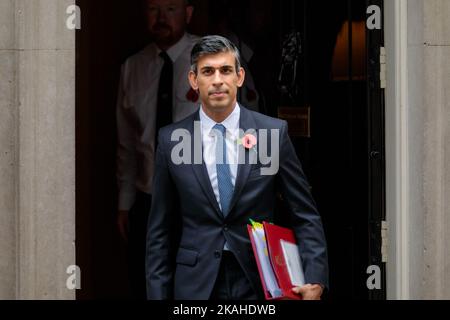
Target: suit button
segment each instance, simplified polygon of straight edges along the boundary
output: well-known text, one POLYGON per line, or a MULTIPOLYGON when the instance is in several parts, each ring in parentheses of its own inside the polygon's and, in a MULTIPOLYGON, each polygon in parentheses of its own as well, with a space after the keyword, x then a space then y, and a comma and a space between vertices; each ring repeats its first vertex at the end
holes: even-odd
POLYGON ((214 253, 215 258, 217 258, 217 259, 221 257, 221 252, 218 250, 217 249, 214 253))
POLYGON ((228 225, 225 224, 223 227, 224 232, 225 231, 228 231, 228 225))

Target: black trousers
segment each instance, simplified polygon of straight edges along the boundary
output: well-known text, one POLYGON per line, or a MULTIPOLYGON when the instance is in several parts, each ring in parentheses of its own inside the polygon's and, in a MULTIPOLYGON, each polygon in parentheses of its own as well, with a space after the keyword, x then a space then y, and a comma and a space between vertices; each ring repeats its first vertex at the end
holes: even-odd
POLYGON ((222 258, 219 273, 213 290, 210 299, 213 300, 257 300, 258 297, 241 267, 238 262, 233 253, 229 251, 222 251, 222 258))
POLYGON ((151 208, 152 196, 142 192, 138 192, 136 196, 135 202, 129 212, 129 223, 128 246, 128 275, 130 284, 131 296, 134 299, 145 300, 146 296, 145 258, 147 224, 149 213, 151 208))

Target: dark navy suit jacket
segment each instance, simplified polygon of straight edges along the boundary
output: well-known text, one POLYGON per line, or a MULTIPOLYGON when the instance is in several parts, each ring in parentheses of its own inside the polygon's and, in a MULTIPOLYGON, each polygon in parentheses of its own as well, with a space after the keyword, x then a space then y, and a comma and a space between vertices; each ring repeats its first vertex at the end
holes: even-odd
MULTIPOLYGON (((298 242, 307 283, 318 283, 328 287, 328 267, 326 243, 321 220, 310 192, 309 186, 289 137, 286 122, 251 111, 241 106, 240 128, 244 130, 279 129, 279 171, 274 175, 261 175, 261 162, 240 164, 238 168, 234 192, 228 216, 224 217, 216 200, 205 164, 174 164, 171 159, 172 148, 180 142, 171 140, 172 132, 176 129, 184 129, 190 132, 194 140, 194 122, 200 120, 198 112, 179 122, 163 128, 159 131, 153 187, 153 200, 148 223, 146 257, 147 294, 149 299, 198 299, 205 300, 209 298, 219 271, 221 255, 225 240, 260 298, 264 297, 255 260, 247 231, 247 225, 250 219, 257 221, 274 221, 276 196, 279 192, 287 205, 289 225, 294 231, 298 242)), ((245 149, 248 155, 256 150, 245 149)), ((195 137, 201 140, 201 136, 195 137)))

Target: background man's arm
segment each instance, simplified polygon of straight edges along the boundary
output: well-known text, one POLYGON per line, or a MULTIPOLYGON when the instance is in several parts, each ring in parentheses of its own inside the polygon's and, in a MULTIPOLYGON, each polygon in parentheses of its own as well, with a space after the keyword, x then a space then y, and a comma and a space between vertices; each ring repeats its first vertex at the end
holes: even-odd
POLYGON ((119 192, 117 223, 120 234, 126 241, 128 233, 128 212, 134 202, 136 193, 135 185, 137 170, 136 150, 135 146, 136 140, 135 131, 128 113, 127 112, 128 105, 126 101, 126 94, 125 85, 127 76, 126 65, 122 66, 116 109, 118 141, 117 150, 117 169, 116 173, 119 192))

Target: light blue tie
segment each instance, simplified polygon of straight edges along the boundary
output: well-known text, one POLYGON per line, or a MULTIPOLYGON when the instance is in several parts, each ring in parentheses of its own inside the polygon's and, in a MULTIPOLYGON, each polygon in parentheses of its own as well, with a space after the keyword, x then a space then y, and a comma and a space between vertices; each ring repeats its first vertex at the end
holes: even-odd
POLYGON ((225 137, 226 128, 221 124, 216 124, 213 129, 215 129, 217 134, 216 147, 216 165, 218 185, 220 202, 222 210, 222 212, 225 218, 229 212, 229 208, 234 191, 234 187, 232 183, 230 167, 227 160, 226 144, 225 137))

